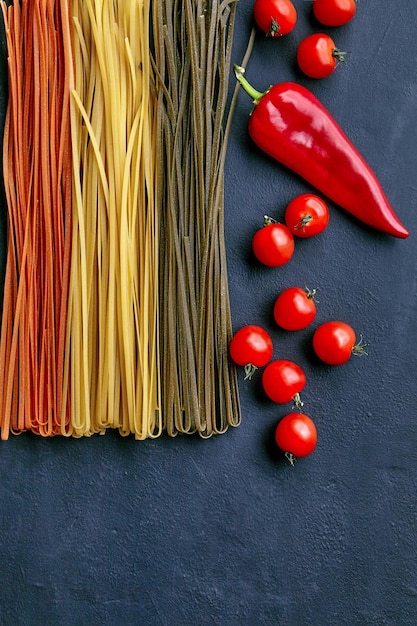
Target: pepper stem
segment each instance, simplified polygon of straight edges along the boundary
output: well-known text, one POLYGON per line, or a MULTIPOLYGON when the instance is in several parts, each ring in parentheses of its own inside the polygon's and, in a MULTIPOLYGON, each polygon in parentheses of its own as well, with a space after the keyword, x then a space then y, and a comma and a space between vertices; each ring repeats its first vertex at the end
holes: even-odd
POLYGON ((245 70, 244 68, 234 63, 233 69, 237 80, 246 92, 252 99, 255 106, 259 102, 266 92, 261 92, 257 90, 248 82, 244 76, 245 70))

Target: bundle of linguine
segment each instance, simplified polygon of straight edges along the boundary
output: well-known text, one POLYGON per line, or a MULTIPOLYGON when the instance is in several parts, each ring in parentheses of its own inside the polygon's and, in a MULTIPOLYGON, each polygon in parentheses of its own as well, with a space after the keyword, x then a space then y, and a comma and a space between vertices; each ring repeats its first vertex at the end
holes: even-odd
POLYGON ((0 345, 0 426, 2 439, 27 431, 44 436, 60 435, 79 437, 114 429, 140 440, 166 434, 196 433, 205 438, 240 424, 240 411, 236 375, 227 353, 231 330, 224 234, 224 165, 227 141, 228 91, 236 0, 165 0, 17 0, 1 3, 8 50, 9 98, 4 131, 3 166, 8 215, 8 239, 0 345))

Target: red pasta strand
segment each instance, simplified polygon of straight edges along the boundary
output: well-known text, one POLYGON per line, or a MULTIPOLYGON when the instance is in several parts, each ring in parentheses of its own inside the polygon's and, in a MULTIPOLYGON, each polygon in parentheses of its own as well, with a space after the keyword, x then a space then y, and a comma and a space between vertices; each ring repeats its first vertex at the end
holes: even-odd
POLYGON ((68 385, 64 386, 63 375, 70 259, 71 254, 72 176, 69 102, 73 72, 68 1, 46 0, 39 2, 24 0, 8 6, 1 3, 7 38, 9 74, 9 101, 5 124, 3 154, 3 164, 8 212, 8 247, 0 346, 0 368, 3 374, 0 384, 0 424, 2 440, 27 430, 45 436, 61 433, 61 422, 69 419, 68 385))

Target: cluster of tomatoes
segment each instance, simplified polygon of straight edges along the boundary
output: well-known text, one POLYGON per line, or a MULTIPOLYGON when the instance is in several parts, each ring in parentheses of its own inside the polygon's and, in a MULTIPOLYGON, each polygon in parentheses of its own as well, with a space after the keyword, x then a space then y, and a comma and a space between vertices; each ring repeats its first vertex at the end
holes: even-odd
MULTIPOLYGON (((308 456, 315 449, 317 442, 317 430, 314 421, 302 411, 303 403, 300 395, 306 384, 307 378, 302 368, 296 363, 287 359, 273 359, 273 344, 270 334, 262 327, 255 325, 247 325, 237 331, 230 341, 230 356, 236 364, 245 368, 246 378, 250 378, 258 368, 264 368, 262 374, 262 386, 267 398, 279 404, 293 403, 292 410, 279 421, 275 431, 275 439, 278 446, 293 464, 295 458, 308 456)), ((325 201, 317 195, 309 193, 300 195, 293 199, 285 209, 283 224, 265 215, 263 225, 254 235, 252 241, 253 252, 258 261, 268 267, 279 267, 289 262, 294 253, 295 239, 316 236, 325 230, 329 222, 329 210, 325 201)), ((353 354, 366 354, 362 337, 358 343, 353 327, 343 321, 331 320, 320 324, 313 333, 312 346, 318 358, 327 365, 338 366, 347 362, 353 354)), ((274 305, 273 314, 276 324, 282 329, 293 332, 307 328, 315 320, 317 311, 314 297, 316 291, 293 286, 286 289, 279 294, 274 305)), ((324 78, 333 72, 338 62, 344 60, 343 54, 336 47, 330 36, 321 32, 303 38, 297 49, 297 59, 300 69, 308 76, 314 78, 324 78)), ((258 27, 271 37, 280 37, 294 30, 297 19, 296 9, 290 0, 254 0, 254 17, 258 27)), ((312 0, 312 10, 316 19, 325 26, 342 26, 354 17, 356 10, 355 0, 312 0)))
MULTIPOLYGON (((330 36, 326 33, 314 33, 304 38, 299 45, 297 51, 297 61, 300 68, 309 78, 324 78, 330 75, 339 63, 344 61, 346 53, 339 50, 330 36)), ((259 28, 269 37, 278 37, 286 35, 294 29, 297 21, 297 12, 291 0, 255 0, 254 7, 254 18, 259 28)), ((318 22, 325 26, 332 27, 345 25, 353 18, 356 12, 356 0, 312 0, 312 11, 318 22)))
MULTIPOLYGON (((306 384, 307 379, 304 371, 298 364, 286 359, 273 359, 273 343, 270 335, 262 326, 248 325, 239 329, 232 338, 230 344, 230 356, 236 364, 245 368, 246 379, 250 378, 258 368, 264 368, 262 374, 262 385, 267 398, 279 404, 293 403, 295 410, 289 413, 280 420, 275 430, 275 439, 278 447, 284 451, 288 459, 293 463, 295 458, 307 456, 315 449, 317 441, 317 431, 314 421, 300 410, 303 405, 300 394, 306 384)), ((265 225, 253 235, 252 248, 257 260, 269 267, 279 267, 290 260, 294 249, 294 237, 314 237, 325 229, 329 221, 329 209, 323 199, 313 194, 302 194, 293 199, 286 208, 284 215, 285 225, 265 217, 265 225)), ((338 320, 330 320, 319 325, 313 334, 312 343, 315 353, 322 362, 335 366, 345 364, 353 354, 366 354, 362 340, 356 343, 356 333, 349 324, 338 320)), ((294 286, 281 291, 274 304, 273 315, 278 327, 288 331, 299 331, 311 325, 315 319, 317 311, 314 297, 317 291, 294 286)))
POLYGON ((264 216, 264 226, 256 232, 252 242, 253 251, 258 260, 265 265, 271 267, 278 267, 284 265, 292 258, 295 246, 293 237, 307 238, 319 234, 327 227, 329 220, 329 210, 327 204, 318 196, 314 194, 303 194, 293 199, 288 205, 284 214, 284 224, 280 223, 268 216, 264 216))

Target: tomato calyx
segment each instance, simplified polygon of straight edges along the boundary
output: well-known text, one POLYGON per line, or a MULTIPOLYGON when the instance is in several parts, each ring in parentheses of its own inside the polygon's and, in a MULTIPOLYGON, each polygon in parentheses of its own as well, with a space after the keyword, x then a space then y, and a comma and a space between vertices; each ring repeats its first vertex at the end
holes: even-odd
POLYGON ((249 363, 244 366, 244 370, 245 374, 244 380, 251 380, 258 367, 252 364, 253 363, 249 363))
POLYGON ((369 344, 365 342, 362 334, 361 333, 360 338, 358 343, 352 347, 352 355, 357 356, 368 356, 368 351, 367 353, 366 349, 369 345, 369 344))
POLYGON ((346 51, 343 52, 338 49, 339 48, 334 48, 332 52, 332 57, 336 59, 337 62, 344 62, 346 61, 345 56, 350 53, 346 51))
POLYGON ((285 452, 284 457, 288 460, 292 467, 293 465, 294 467, 295 462, 297 459, 297 458, 293 453, 289 452, 285 452))
POLYGON ((314 288, 311 290, 307 287, 305 287, 306 295, 307 293, 307 298, 316 302, 318 302, 318 301, 315 297, 318 290, 318 288, 314 288))
POLYGON ((299 392, 298 392, 292 397, 294 408, 301 409, 304 405, 299 392))
POLYGON ((280 36, 280 27, 277 21, 273 18, 272 17, 269 30, 266 33, 266 37, 276 37, 280 36))
POLYGON ((312 215, 309 214, 304 216, 303 217, 294 227, 294 230, 303 230, 311 223, 313 219, 312 215))
POLYGON ((263 222, 263 226, 267 226, 272 224, 276 224, 279 222, 273 218, 267 215, 264 215, 263 222))

